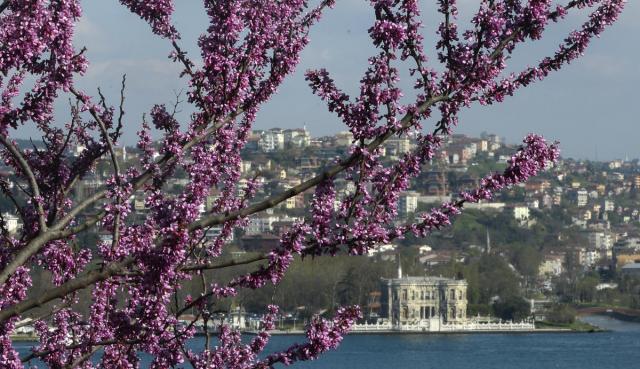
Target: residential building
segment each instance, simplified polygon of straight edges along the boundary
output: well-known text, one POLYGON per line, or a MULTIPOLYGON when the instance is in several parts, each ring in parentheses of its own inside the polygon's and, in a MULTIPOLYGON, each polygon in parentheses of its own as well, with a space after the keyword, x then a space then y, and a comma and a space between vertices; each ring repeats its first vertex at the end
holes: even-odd
POLYGON ((582 188, 578 190, 577 190, 575 196, 576 194, 576 203, 578 207, 583 207, 587 205, 588 204, 588 200, 589 198, 587 190, 583 188, 582 188))
POLYGON ((510 206, 509 208, 515 220, 522 224, 523 223, 529 220, 530 215, 530 211, 528 206, 524 205, 513 205, 515 206, 510 206))
POLYGON ((396 138, 390 139, 385 143, 386 155, 394 155, 399 156, 410 152, 412 146, 411 141, 407 138, 396 138))
POLYGON ((4 220, 4 224, 5 228, 9 234, 13 234, 17 232, 20 226, 20 222, 18 217, 12 214, 8 213, 4 213, 3 215, 2 213, 2 219, 4 220))
POLYGON ((407 191, 400 196, 398 203, 398 212, 401 217, 405 218, 417 210, 418 202, 419 197, 420 199, 420 193, 413 191, 407 191))
POLYGON ((542 263, 540 264, 538 273, 540 277, 555 277, 561 275, 563 271, 563 266, 565 255, 563 254, 549 254, 544 256, 542 263))
POLYGON ((270 233, 273 229, 273 223, 280 221, 280 217, 271 215, 270 216, 258 217, 250 219, 250 220, 245 230, 245 235, 257 235, 265 233, 270 233))
POLYGON ((592 231, 587 233, 589 245, 594 249, 602 253, 603 256, 607 258, 611 258, 612 256, 613 238, 611 233, 607 231, 592 231))
POLYGON ((338 146, 349 146, 352 144, 353 140, 353 135, 351 132, 347 131, 337 133, 334 137, 335 137, 335 145, 338 146))
POLYGON ((284 144, 287 145, 297 147, 305 147, 310 146, 311 140, 311 136, 306 128, 300 129, 290 129, 284 130, 284 144))
POLYGON ((613 212, 615 209, 615 202, 611 200, 604 200, 604 211, 611 212, 613 212))
POLYGON ((283 130, 278 128, 273 128, 263 132, 260 137, 258 141, 258 146, 261 151, 266 152, 270 152, 284 149, 285 145, 285 136, 283 130))

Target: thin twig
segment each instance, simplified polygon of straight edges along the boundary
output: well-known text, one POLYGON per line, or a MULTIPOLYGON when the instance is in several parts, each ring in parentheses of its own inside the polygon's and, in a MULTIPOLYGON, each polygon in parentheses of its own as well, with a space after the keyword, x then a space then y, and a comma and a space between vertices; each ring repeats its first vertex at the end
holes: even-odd
MULTIPOLYGON (((7 149, 28 179, 34 202, 38 216, 39 226, 39 233, 45 232, 47 228, 44 212, 42 204, 42 200, 38 183, 30 165, 20 151, 20 149, 6 136, 0 134, 0 143, 7 148, 7 149)), ((0 286, 3 282, 5 281, 0 281, 0 286)))

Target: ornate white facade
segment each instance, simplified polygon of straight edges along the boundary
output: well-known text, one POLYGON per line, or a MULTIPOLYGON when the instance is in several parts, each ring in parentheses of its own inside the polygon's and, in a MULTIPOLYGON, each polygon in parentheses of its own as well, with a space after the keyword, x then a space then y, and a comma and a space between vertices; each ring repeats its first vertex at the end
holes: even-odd
POLYGON ((467 282, 463 280, 457 280, 439 277, 401 277, 392 279, 383 279, 382 298, 382 315, 390 321, 392 326, 433 324, 437 322, 448 323, 464 323, 467 319, 466 313, 467 309, 467 282))

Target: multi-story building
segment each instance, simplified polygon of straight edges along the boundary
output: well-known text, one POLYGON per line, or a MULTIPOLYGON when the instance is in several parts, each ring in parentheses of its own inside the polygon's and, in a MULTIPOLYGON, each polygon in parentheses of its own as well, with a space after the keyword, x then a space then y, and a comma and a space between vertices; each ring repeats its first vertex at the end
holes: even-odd
POLYGON ((9 234, 13 234, 17 232, 20 226, 20 222, 18 217, 12 214, 8 213, 3 213, 2 216, 4 222, 4 226, 6 230, 9 234))
POLYGON ((562 196, 563 192, 561 187, 556 187, 554 190, 552 198, 552 204, 556 206, 560 206, 562 202, 562 196))
POLYGON ((407 153, 411 151, 412 146, 411 141, 407 138, 394 138, 389 140, 385 143, 386 153, 388 155, 392 155, 399 156, 407 153))
POLYGON ((549 254, 545 255, 539 267, 538 272, 539 277, 555 277, 561 275, 564 269, 563 266, 565 260, 565 256, 564 252, 559 254, 549 254))
POLYGON ((522 224, 527 222, 529 220, 530 216, 530 211, 528 206, 524 205, 513 205, 508 207, 513 216, 516 221, 522 224))
POLYGON ((336 146, 349 146, 352 144, 353 140, 353 135, 351 132, 347 131, 343 131, 338 133, 334 135, 335 143, 336 146))
POLYGON ((585 188, 584 190, 583 188, 577 191, 576 192, 576 202, 578 207, 583 207, 587 205, 588 201, 589 198, 588 193, 585 188))
POLYGON ((602 254, 597 250, 590 248, 579 248, 578 251, 578 258, 579 264, 585 268, 585 269, 592 268, 602 259, 602 254))
POLYGON ((270 233, 273 229, 273 223, 280 221, 280 217, 271 215, 269 216, 261 217, 257 217, 250 220, 245 230, 245 235, 257 235, 265 233, 270 233))
POLYGON ((603 257, 611 259, 612 257, 613 238, 611 233, 607 231, 593 231, 588 233, 588 240, 589 244, 593 249, 597 250, 601 253, 603 257))
POLYGON ((284 144, 299 147, 306 147, 310 145, 311 140, 311 136, 307 130, 305 128, 301 129, 290 129, 284 130, 284 144))
POLYGON ((295 217, 272 215, 265 215, 267 216, 251 218, 245 229, 245 235, 251 236, 254 235, 261 235, 269 233, 273 233, 275 230, 275 224, 281 222, 292 223, 300 219, 295 217))
POLYGON ((389 320, 393 326, 398 326, 410 324, 423 324, 435 319, 444 323, 458 323, 466 321, 467 299, 467 282, 463 280, 457 280, 439 277, 416 277, 402 276, 400 271, 399 278, 382 280, 382 293, 381 300, 382 304, 381 315, 389 320))
POLYGON ((615 209, 615 202, 612 200, 605 200, 604 203, 604 211, 611 212, 613 212, 615 209))
POLYGON ((420 197, 420 193, 413 191, 407 191, 400 196, 398 203, 398 212, 401 217, 406 218, 410 214, 414 213, 417 209, 418 205, 418 200, 420 197))
POLYGON ((276 150, 280 150, 284 149, 285 143, 285 135, 282 129, 274 128, 270 129, 270 130, 262 132, 258 144, 259 149, 265 152, 271 152, 276 150))

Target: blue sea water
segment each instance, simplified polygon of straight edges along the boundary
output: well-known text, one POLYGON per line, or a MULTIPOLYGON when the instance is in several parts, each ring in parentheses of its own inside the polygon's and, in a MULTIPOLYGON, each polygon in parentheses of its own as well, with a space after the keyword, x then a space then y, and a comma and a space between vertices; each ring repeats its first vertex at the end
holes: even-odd
MULTIPOLYGON (((326 354, 316 361, 296 364, 294 368, 313 369, 360 369, 379 368, 402 369, 537 369, 557 368, 576 369, 640 368, 640 324, 627 323, 600 316, 592 316, 584 319, 611 331, 600 333, 554 333, 431 335, 357 335, 347 336, 338 350, 326 354)), ((275 336, 267 349, 271 351, 287 348, 290 344, 304 340, 303 336, 275 336)), ((29 349, 25 343, 23 348, 25 352, 29 349)), ((193 341, 194 347, 201 342, 193 341)))

